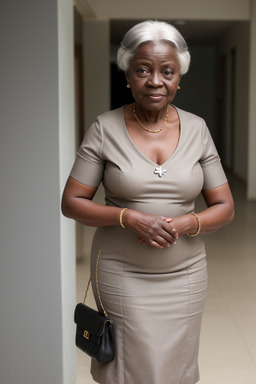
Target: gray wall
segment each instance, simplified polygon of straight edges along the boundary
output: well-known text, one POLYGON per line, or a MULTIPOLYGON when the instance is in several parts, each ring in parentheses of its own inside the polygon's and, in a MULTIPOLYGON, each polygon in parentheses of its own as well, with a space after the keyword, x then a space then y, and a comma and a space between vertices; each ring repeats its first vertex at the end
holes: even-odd
POLYGON ((210 46, 191 46, 189 48, 191 55, 191 64, 188 72, 181 80, 180 85, 181 89, 177 91, 174 103, 176 106, 192 113, 194 113, 204 118, 210 130, 213 137, 216 138, 216 131, 215 133, 216 124, 216 52, 215 48, 210 46))
POLYGON ((99 20, 120 19, 141 19, 148 18, 159 19, 170 18, 175 19, 214 20, 247 20, 249 17, 251 4, 251 0, 195 0, 191 1, 185 0, 157 0, 159 1, 137 0, 124 1, 116 0, 98 0, 96 1, 92 0, 88 1, 95 12, 96 16, 99 20))
POLYGON ((40 2, 29 0, 17 1, 1 2, 0 17, 1 58, 0 85, 1 98, 0 129, 1 209, 0 220, 1 224, 0 239, 0 301, 1 309, 0 346, 1 350, 0 369, 0 383, 5 384, 34 384, 73 383, 75 376, 75 349, 73 339, 73 315, 75 283, 73 224, 67 224, 60 214, 60 196, 67 165, 73 159, 72 132, 73 98, 66 111, 67 102, 65 94, 60 96, 60 91, 73 92, 70 68, 73 53, 72 36, 73 4, 70 0, 40 2), (70 132, 63 136, 68 122, 70 132), (61 21, 58 25, 58 13, 62 14, 61 21), (71 117, 65 123, 65 113, 71 117), (61 160, 65 151, 65 163, 61 160), (62 59, 66 56, 64 64, 62 59))
MULTIPOLYGON (((252 58, 252 49, 250 53, 250 23, 246 22, 239 22, 232 28, 228 32, 219 43, 218 48, 218 54, 221 58, 224 54, 226 58, 227 74, 226 81, 224 85, 226 92, 225 111, 224 120, 225 122, 222 134, 222 140, 224 144, 224 152, 227 157, 227 163, 229 163, 230 152, 232 149, 233 155, 233 171, 240 179, 248 183, 248 187, 254 179, 248 177, 248 149, 250 142, 249 134, 248 130, 249 126, 249 116, 255 109, 255 105, 250 112, 249 101, 249 87, 254 83, 250 81, 250 75, 249 71, 250 65, 250 55, 252 58), (230 55, 233 48, 236 52, 235 88, 234 111, 234 120, 233 125, 230 119, 230 102, 231 97, 230 92, 230 83, 232 80, 230 77, 230 55), (233 139, 229 138, 232 134, 233 139)), ((253 125, 255 132, 255 123, 253 125)), ((255 71, 255 67, 252 69, 255 71)))

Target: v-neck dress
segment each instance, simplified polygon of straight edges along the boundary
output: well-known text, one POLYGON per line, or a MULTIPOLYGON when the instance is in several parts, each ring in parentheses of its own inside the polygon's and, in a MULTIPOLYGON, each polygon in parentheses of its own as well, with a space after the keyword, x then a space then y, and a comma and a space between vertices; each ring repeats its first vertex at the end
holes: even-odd
MULTIPOLYGON (((128 228, 124 229, 120 225, 98 228, 95 233, 91 253, 91 272, 95 299, 99 307, 95 285, 95 262, 100 248, 102 248, 99 264, 98 275, 101 298, 108 314, 114 322, 116 349, 116 355, 114 361, 101 363, 92 359, 91 372, 95 381, 102 384, 194 384, 199 380, 198 359, 198 350, 201 322, 207 288, 207 272, 205 247, 201 236, 194 237, 182 236, 177 240, 177 244, 168 248, 160 249, 138 244, 138 235, 128 228)), ((160 166, 149 159, 134 144, 127 131, 122 107, 99 116, 86 134, 79 150, 70 176, 87 186, 96 187, 102 182, 105 190, 106 206, 125 207, 146 213, 173 217, 193 212, 196 198, 203 189, 210 189, 223 185, 227 180, 214 144, 204 120, 192 114, 176 108, 180 122, 180 138, 174 153, 160 166)))

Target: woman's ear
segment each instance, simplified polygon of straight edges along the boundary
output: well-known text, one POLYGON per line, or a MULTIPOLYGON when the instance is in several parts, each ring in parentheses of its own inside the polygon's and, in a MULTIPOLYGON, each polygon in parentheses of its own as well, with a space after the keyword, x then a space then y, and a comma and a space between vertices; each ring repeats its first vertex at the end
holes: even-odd
POLYGON ((182 76, 181 74, 179 77, 179 82, 177 90, 178 89, 182 88, 180 86, 180 84, 182 76))
POLYGON ((130 84, 129 81, 129 76, 128 72, 125 72, 126 82, 127 80, 127 85, 130 84))

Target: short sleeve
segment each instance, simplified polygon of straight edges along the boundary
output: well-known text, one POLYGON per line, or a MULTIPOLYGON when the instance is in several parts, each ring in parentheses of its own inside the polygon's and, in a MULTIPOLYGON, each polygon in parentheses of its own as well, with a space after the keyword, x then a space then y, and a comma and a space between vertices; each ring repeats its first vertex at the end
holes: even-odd
POLYGON ((203 189, 205 190, 215 188, 220 186, 227 182, 227 179, 221 163, 220 158, 217 151, 214 143, 210 133, 204 121, 202 132, 202 136, 203 154, 200 160, 200 164, 202 168, 204 176, 204 180, 203 189))
POLYGON ((105 165, 105 162, 102 157, 103 136, 102 129, 99 119, 97 119, 94 124, 90 127, 85 135, 77 154, 75 162, 71 171, 70 176, 81 183, 93 187, 97 187, 100 183, 102 179, 105 165))

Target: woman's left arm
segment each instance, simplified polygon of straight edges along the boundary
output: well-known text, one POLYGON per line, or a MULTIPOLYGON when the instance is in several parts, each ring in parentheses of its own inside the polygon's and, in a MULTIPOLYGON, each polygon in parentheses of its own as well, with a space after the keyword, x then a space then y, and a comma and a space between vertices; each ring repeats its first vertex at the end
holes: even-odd
MULTIPOLYGON (((234 216, 234 204, 231 192, 228 183, 226 183, 219 187, 202 191, 203 196, 205 201, 207 205, 207 209, 203 211, 196 214, 200 221, 201 229, 200 234, 206 234, 212 233, 214 232, 223 226, 229 223, 233 220, 234 216)), ((198 223, 197 218, 193 215, 190 214, 176 217, 175 216, 170 224, 174 228, 175 228, 179 236, 186 234, 195 234, 198 229, 198 223)))

